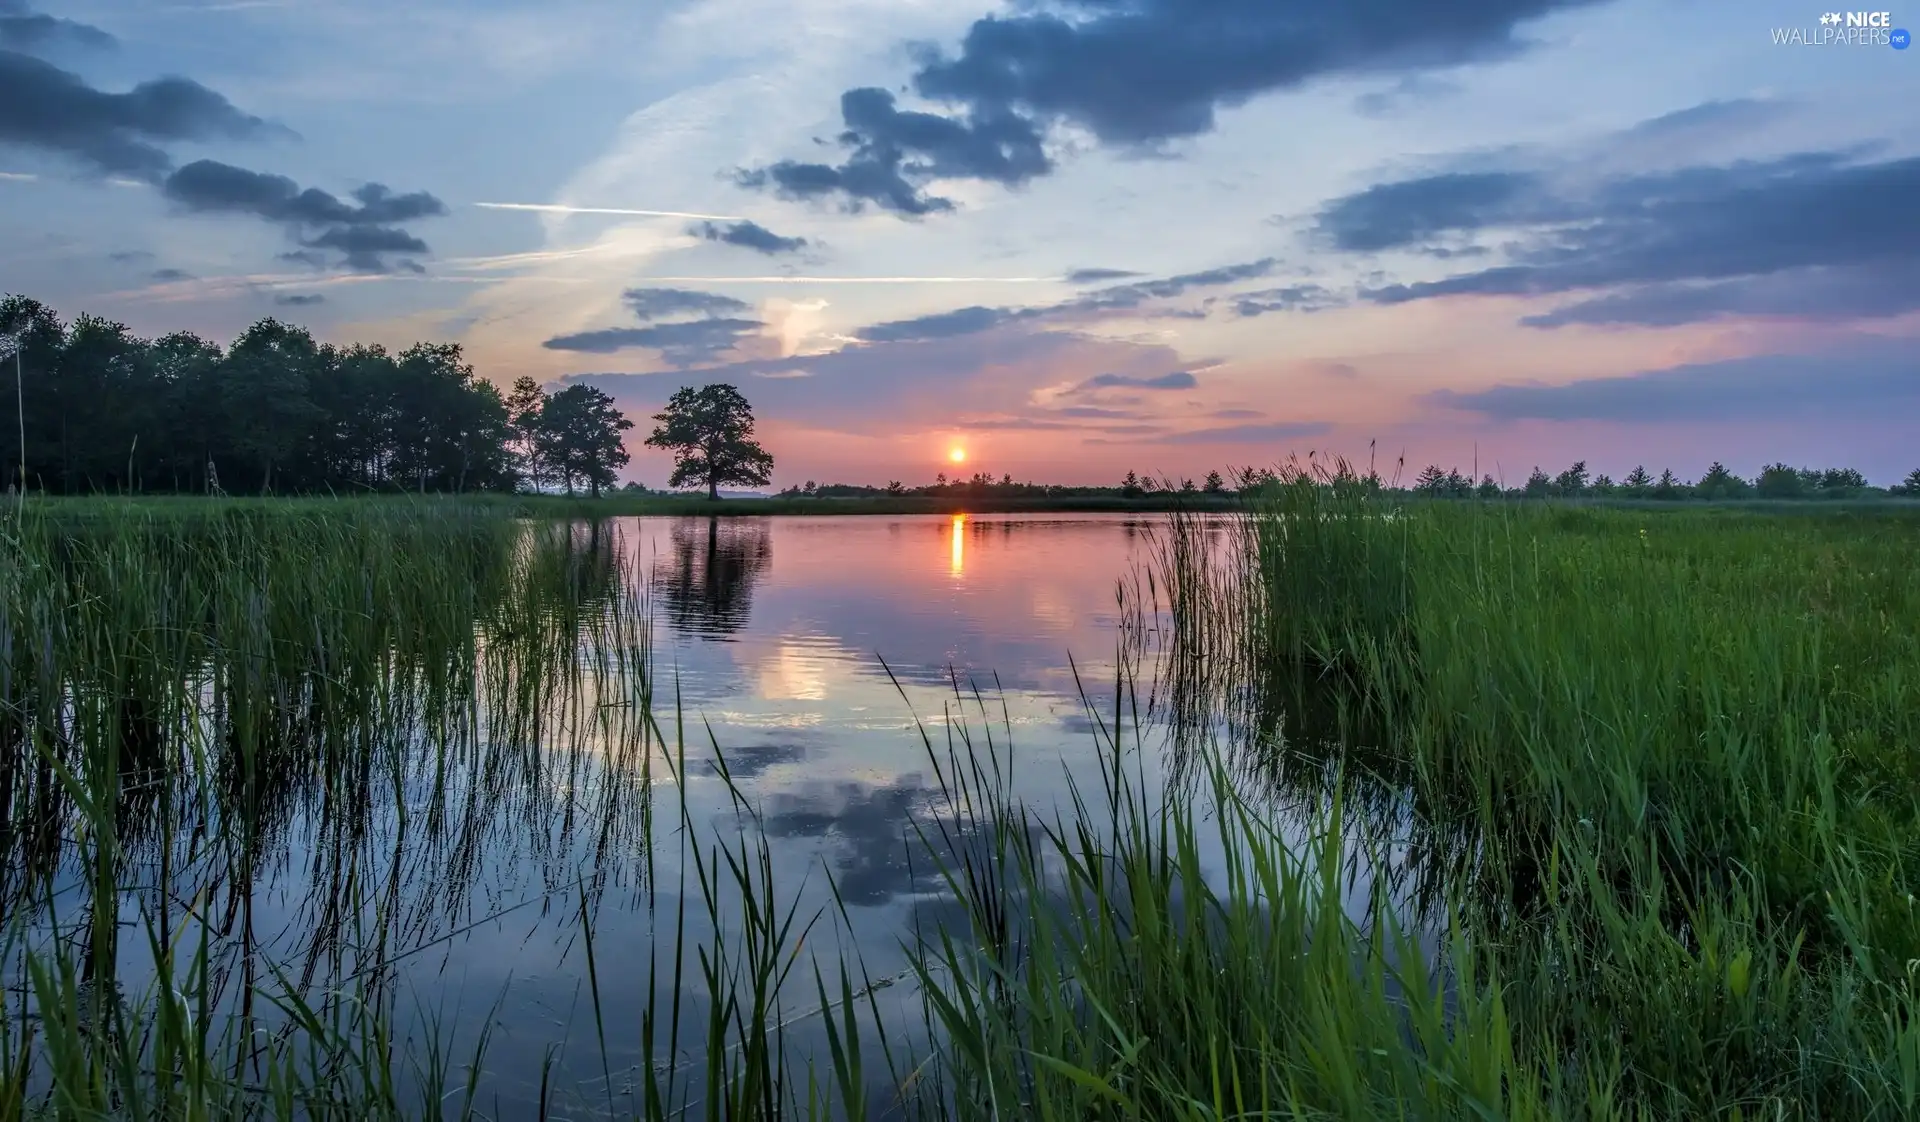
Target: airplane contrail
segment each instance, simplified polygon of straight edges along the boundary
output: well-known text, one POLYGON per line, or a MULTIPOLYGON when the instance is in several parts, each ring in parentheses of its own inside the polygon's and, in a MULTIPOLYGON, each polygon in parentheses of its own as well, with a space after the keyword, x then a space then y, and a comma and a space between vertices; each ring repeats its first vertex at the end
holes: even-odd
POLYGON ((595 214, 682 218, 724 221, 746 221, 744 217, 679 211, 599 207, 582 207, 554 204, 541 204, 478 202, 473 204, 477 208, 564 214, 595 214))

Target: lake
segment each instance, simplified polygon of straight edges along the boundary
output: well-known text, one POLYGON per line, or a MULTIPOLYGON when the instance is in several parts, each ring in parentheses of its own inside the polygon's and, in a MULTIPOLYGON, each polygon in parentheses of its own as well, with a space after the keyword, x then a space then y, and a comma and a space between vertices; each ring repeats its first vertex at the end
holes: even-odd
MULTIPOLYGON (((613 628, 593 613, 555 631, 560 671, 483 673, 553 612, 485 626, 475 654, 482 695, 470 711, 436 706, 442 687, 403 685, 378 702, 392 713, 366 735, 405 744, 357 779, 246 798, 286 804, 251 825, 241 858, 176 843, 143 866, 143 878, 173 883, 176 899, 218 890, 225 914, 188 910, 179 933, 207 936, 217 959, 255 983, 269 972, 335 988, 377 975, 411 1047, 448 1056, 454 1075, 484 1046, 477 1094, 497 1116, 522 1116, 544 1099, 564 1116, 626 1111, 647 1064, 702 1064, 709 993, 747 985, 703 975, 701 948, 723 961, 777 935, 779 961, 795 968, 780 991, 783 1047, 803 1062, 826 1056, 818 985, 837 995, 841 964, 853 965, 860 1017, 909 1050, 928 1043, 905 944, 942 927, 965 939, 966 918, 928 854, 981 843, 955 784, 968 767, 1043 818, 1081 798, 1098 805, 1118 739, 1126 766, 1157 791, 1177 761, 1159 636, 1167 619, 1145 592, 1163 519, 1105 515, 625 519, 564 528, 567 581, 602 565, 626 594, 613 628), (741 897, 764 891, 765 912, 794 920, 781 932, 759 931, 741 897), (539 698, 506 697, 530 680, 539 698)), ((124 939, 117 949, 123 987, 153 974, 146 940, 124 939)), ((1363 914, 1378 871, 1356 865, 1345 891, 1349 913, 1363 914)), ((872 1058, 866 1079, 884 1100, 899 1077, 872 1058)), ((74 867, 56 876, 56 896, 85 887, 74 867)), ((151 914, 129 885, 122 914, 151 914)), ((1273 804, 1283 833, 1288 816, 1314 812, 1273 804)), ((1210 878, 1223 858, 1216 848, 1202 862, 1210 878)), ((1231 724, 1207 717, 1205 735, 1231 724)))

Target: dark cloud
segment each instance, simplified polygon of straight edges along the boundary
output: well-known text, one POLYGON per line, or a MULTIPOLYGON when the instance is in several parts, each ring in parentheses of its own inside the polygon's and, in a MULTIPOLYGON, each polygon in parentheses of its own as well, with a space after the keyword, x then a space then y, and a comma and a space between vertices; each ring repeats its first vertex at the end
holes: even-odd
POLYGON ((318 188, 301 189, 292 179, 274 174, 257 172, 210 160, 199 160, 184 166, 167 178, 162 188, 167 197, 193 210, 247 213, 275 222, 309 226, 345 225, 352 226, 388 225, 447 214, 446 205, 426 191, 397 195, 380 183, 368 183, 352 192, 352 204, 318 188))
POLYGON ((1320 285, 1309 283, 1264 290, 1243 294, 1233 299, 1234 310, 1240 317, 1249 318, 1276 311, 1293 311, 1312 312, 1340 306, 1344 303, 1336 294, 1320 285))
POLYGON ((1837 353, 1762 355, 1554 385, 1507 384, 1470 392, 1440 391, 1428 396, 1429 402, 1502 420, 1606 421, 1623 422, 1838 419, 1861 420, 1920 414, 1920 376, 1908 340, 1892 340, 1837 353))
POLYGON ((1018 321, 1034 318, 1044 313, 1041 308, 991 308, 980 306, 971 306, 949 311, 872 325, 859 331, 861 339, 871 342, 892 342, 944 338, 977 333, 1018 321))
POLYGON ((271 131, 266 122, 237 110, 224 96, 186 78, 167 77, 141 83, 127 93, 109 93, 92 87, 76 75, 29 55, 0 49, 0 142, 54 153, 102 173, 158 180, 173 164, 158 144, 170 141, 251 138, 271 131))
POLYGON ((737 345, 759 333, 765 323, 740 314, 751 311, 751 305, 732 297, 691 290, 667 288, 634 288, 623 293, 623 299, 637 320, 649 326, 601 329, 551 338, 542 343, 546 349, 605 354, 633 348, 654 349, 673 365, 681 369, 724 361, 737 345))
MULTIPOLYGON (((1321 227, 1342 249, 1423 249, 1427 239, 1499 228, 1518 232, 1502 264, 1437 280, 1387 285, 1362 293, 1372 303, 1391 304, 1451 295, 1538 296, 1597 290, 1609 293, 1526 320, 1538 328, 1577 323, 1679 324, 1728 315, 1803 315, 1809 318, 1867 318, 1902 314, 1920 307, 1920 224, 1912 220, 1913 199, 1920 198, 1920 157, 1862 164, 1857 153, 1813 151, 1775 159, 1616 176, 1579 187, 1557 186, 1549 175, 1526 171, 1448 174, 1381 185, 1334 202, 1322 212, 1321 227)), ((1704 111, 1710 116, 1736 112, 1722 105, 1704 111)))
POLYGON ((1453 172, 1374 186, 1335 201, 1321 212, 1317 228, 1342 250, 1375 251, 1412 246, 1443 233, 1533 220, 1539 216, 1536 206, 1542 203, 1540 176, 1526 172, 1500 171, 1492 172, 1453 172))
POLYGON ((1140 420, 1139 414, 1125 410, 1095 406, 1071 406, 1050 411, 1053 416, 1075 419, 1120 420, 1140 420))
POLYGON ((647 322, 693 314, 708 316, 717 316, 751 311, 751 305, 732 297, 699 291, 667 288, 633 288, 623 293, 623 299, 638 320, 647 322))
MULTIPOLYGON (((343 226, 331 227, 303 243, 311 249, 333 250, 342 254, 342 264, 353 272, 380 273, 389 271, 396 263, 386 259, 389 254, 425 254, 429 249, 424 241, 400 228, 380 226, 343 226)), ((409 271, 422 271, 417 262, 399 261, 398 266, 409 271)))
POLYGON ((1622 140, 1657 140, 1686 135, 1693 135, 1704 129, 1719 130, 1751 128, 1770 123, 1784 115, 1788 107, 1779 102, 1748 98, 1709 101, 1667 113, 1639 123, 1622 134, 1622 140))
POLYGON ((752 221, 741 221, 727 224, 705 222, 690 228, 690 232, 707 240, 750 249, 769 255, 799 252, 810 244, 805 238, 780 236, 752 221))
POLYGON ((632 348, 656 349, 672 364, 682 368, 719 361, 742 341, 757 334, 764 324, 758 320, 731 318, 711 318, 690 321, 657 324, 645 327, 605 329, 551 338, 543 344, 546 349, 604 354, 632 348))
MULTIPOLYGON (((199 160, 181 167, 162 182, 164 196, 193 212, 246 214, 285 226, 309 250, 330 250, 340 254, 340 263, 355 272, 388 272, 395 264, 390 255, 422 255, 430 251, 425 241, 394 224, 447 214, 446 204, 427 192, 396 194, 380 183, 368 183, 351 192, 351 203, 317 188, 302 188, 288 177, 246 169, 211 160, 199 160)), ((398 266, 418 271, 417 262, 401 261, 398 266)))
POLYGON ((1065 278, 1071 284, 1091 284, 1137 277, 1143 274, 1127 270, 1095 267, 1075 269, 1068 272, 1065 278))
POLYGON ((1213 411, 1207 415, 1212 419, 1225 420, 1238 420, 1259 418, 1265 415, 1259 410, 1240 408, 1227 408, 1213 411))
POLYGON ((1051 170, 1038 125, 1005 109, 972 112, 961 118, 898 109, 893 93, 870 86, 843 93, 841 109, 846 128, 838 140, 852 152, 841 165, 780 161, 767 168, 740 172, 738 182, 747 187, 771 187, 784 197, 806 199, 838 195, 855 211, 870 203, 905 215, 922 215, 953 209, 951 200, 922 194, 920 184, 939 178, 972 178, 1017 185, 1051 170))
POLYGON ((1223 426, 1182 432, 1161 437, 1158 442, 1169 444, 1252 444, 1282 442, 1306 437, 1323 435, 1332 429, 1331 424, 1324 422, 1280 422, 1276 423, 1223 426))
POLYGON ((1781 318, 1819 322, 1837 322, 1898 316, 1920 309, 1920 261, 1906 260, 1851 267, 1816 267, 1716 282, 1673 282, 1648 284, 1578 302, 1520 320, 1525 326, 1551 328, 1577 324, 1599 326, 1674 326, 1729 317, 1781 318))
POLYGON ((113 262, 123 264, 141 263, 154 260, 155 256, 152 252, 143 250, 128 250, 110 253, 107 258, 113 262))
POLYGON ((1054 6, 1020 5, 1011 15, 983 17, 972 25, 956 54, 922 48, 912 87, 922 98, 961 107, 954 115, 900 111, 884 89, 855 89, 843 94, 841 143, 853 151, 842 165, 785 161, 741 178, 800 198, 839 195, 852 207, 870 202, 909 216, 952 209, 952 201, 923 193, 929 180, 964 177, 1015 186, 1052 169, 1042 138, 1057 122, 1078 125, 1106 145, 1137 149, 1210 132, 1218 110, 1328 75, 1418 72, 1510 56, 1525 46, 1517 27, 1526 20, 1596 0, 1384 0, 1358 5, 1290 0, 1067 0, 1054 6))
POLYGON ((1269 257, 1250 262, 1227 266, 1150 281, 1137 282, 1097 289, 1061 306, 1084 309, 1115 309, 1134 308, 1153 300, 1177 297, 1195 288, 1216 287, 1268 276, 1278 265, 1277 259, 1269 257))
POLYGON ((284 294, 275 296, 273 303, 278 306, 289 307, 306 307, 317 306, 325 303, 326 297, 320 294, 284 294))
MULTIPOLYGON (((1171 299, 1197 288, 1221 286, 1267 275, 1277 266, 1276 258, 1265 259, 1149 281, 1106 287, 1054 304, 1014 308, 974 306, 873 325, 860 331, 860 338, 870 342, 901 342, 919 339, 937 339, 978 333, 1024 321, 1072 322, 1078 319, 1135 311, 1156 300, 1171 299)), ((1167 310, 1154 313, 1162 317, 1203 318, 1206 313, 1196 310, 1167 310)), ((1089 273, 1118 271, 1085 270, 1089 273)))
POLYGON ((99 28, 75 21, 31 11, 22 0, 0 0, 0 49, 30 52, 65 45, 96 49, 105 49, 118 45, 115 37, 99 28))
POLYGON ((149 278, 158 283, 167 283, 194 279, 193 275, 183 270, 176 268, 164 268, 153 271, 149 278))
POLYGON ((1116 373, 1102 373, 1077 385, 1074 392, 1082 392, 1106 388, 1126 387, 1130 388, 1164 390, 1191 389, 1198 385, 1198 380, 1191 372, 1176 371, 1167 374, 1151 377, 1130 376, 1116 373))

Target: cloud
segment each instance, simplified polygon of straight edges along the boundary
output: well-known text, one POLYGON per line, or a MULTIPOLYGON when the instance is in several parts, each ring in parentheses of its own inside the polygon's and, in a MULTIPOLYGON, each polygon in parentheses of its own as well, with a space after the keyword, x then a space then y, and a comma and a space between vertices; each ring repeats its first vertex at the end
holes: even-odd
POLYGON ((1892 261, 1856 267, 1811 267, 1725 281, 1652 283, 1566 305, 1544 313, 1524 317, 1520 322, 1529 327, 1553 328, 1571 325, 1608 326, 1674 326, 1731 317, 1792 319, 1816 322, 1838 322, 1900 316, 1920 309, 1920 261, 1892 261))
POLYGON ((1245 444, 1281 442, 1306 437, 1323 435, 1331 431, 1332 425, 1325 422, 1280 422, 1276 423, 1223 426, 1191 430, 1161 437, 1157 442, 1167 444, 1245 444))
POLYGON ((1532 172, 1496 171, 1488 172, 1451 172, 1398 182, 1378 184, 1333 202, 1318 215, 1318 230, 1338 248, 1351 251, 1375 251, 1407 247, 1443 233, 1534 220, 1545 216, 1535 207, 1541 203, 1542 177, 1532 172))
POLYGON ((275 296, 273 303, 278 306, 289 307, 308 307, 322 305, 326 300, 325 296, 320 294, 283 294, 275 296))
POLYGON ((1307 0, 1068 0, 1060 5, 1018 5, 1012 14, 987 16, 973 23, 956 54, 921 47, 911 87, 922 99, 961 107, 952 114, 898 110, 892 93, 868 87, 843 94, 841 144, 852 151, 841 165, 786 161, 742 175, 742 182, 809 199, 838 194, 851 208, 871 203, 908 216, 952 210, 952 201, 925 193, 925 184, 938 179, 971 179, 1016 186, 1053 169, 1042 139, 1055 124, 1076 125, 1110 148, 1137 149, 1211 132, 1218 110, 1331 75, 1419 72, 1512 56, 1525 46, 1517 26, 1529 19, 1596 0, 1468 0, 1442 5, 1423 0, 1384 0, 1364 5, 1312 3, 1307 0))
POLYGON ((1199 384, 1192 372, 1176 371, 1162 375, 1150 377, 1129 376, 1116 373, 1103 373, 1079 383, 1072 392, 1081 393, 1100 389, 1121 387, 1158 390, 1193 389, 1199 384))
POLYGON ((1098 283, 1141 276, 1143 274, 1127 270, 1095 267, 1070 270, 1065 277, 1068 283, 1076 285, 1098 283))
POLYGON ((108 259, 114 263, 125 264, 141 263, 154 260, 155 256, 152 252, 144 250, 128 250, 109 253, 108 259))
POLYGON ((1344 301, 1334 293, 1320 285, 1309 283, 1245 293, 1233 299, 1235 313, 1244 318, 1251 318, 1273 311, 1292 311, 1313 312, 1343 305, 1344 301))
POLYGON ((798 252, 809 245, 805 238, 780 236, 752 221, 741 221, 724 225, 706 222, 690 228, 689 232, 706 240, 750 249, 769 255, 798 252))
POLYGON ((69 45, 94 49, 105 49, 115 47, 118 41, 114 36, 96 27, 75 21, 30 11, 23 0, 0 0, 0 49, 32 52, 50 47, 69 45))
MULTIPOLYGON (((1055 304, 1020 307, 973 306, 872 325, 859 331, 861 339, 871 342, 901 342, 910 340, 943 338, 978 333, 1021 322, 1077 322, 1122 313, 1134 313, 1154 301, 1174 298, 1197 288, 1226 285, 1267 275, 1277 266, 1277 259, 1265 258, 1256 261, 1220 267, 1156 280, 1109 286, 1055 304)), ((1155 315, 1179 318, 1202 318, 1205 312, 1194 310, 1161 310, 1155 315)), ((1110 270, 1086 270, 1091 273, 1118 272, 1110 270)))
MULTIPOLYGON (((1900 315, 1920 307, 1920 223, 1912 222, 1911 199, 1920 198, 1920 156, 1863 164, 1859 152, 1805 152, 1777 158, 1599 177, 1584 184, 1529 170, 1442 174, 1378 185, 1330 203, 1320 214, 1319 230, 1341 249, 1364 251, 1399 249, 1431 252, 1430 239, 1512 230, 1503 262, 1440 279, 1383 285, 1361 293, 1371 303, 1390 304, 1458 295, 1545 296, 1591 290, 1605 294, 1524 321, 1535 328, 1598 323, 1672 325, 1731 315, 1802 315, 1808 318, 1856 319, 1900 315)), ((1751 111, 1730 103, 1713 103, 1638 126, 1655 134, 1751 111)))
POLYGON ((1439 391, 1426 397, 1430 403, 1502 420, 1605 421, 1630 423, 1737 420, 1872 419, 1920 412, 1920 367, 1916 366, 1910 340, 1888 340, 1835 353, 1763 355, 1681 366, 1615 377, 1584 379, 1561 385, 1504 384, 1477 391, 1439 391))
POLYGON ((150 275, 151 280, 160 283, 168 283, 189 280, 193 279, 193 275, 183 270, 176 268, 164 268, 153 271, 150 275))
POLYGON ((23 53, 0 49, 0 142, 49 152, 74 161, 100 174, 158 181, 173 164, 158 144, 171 141, 253 138, 272 130, 265 121, 237 110, 224 96, 183 77, 167 77, 140 83, 127 93, 110 93, 91 87, 81 77, 23 53))
MULTIPOLYGON (((430 250, 425 242, 396 224, 448 213, 445 204, 426 191, 398 194, 379 183, 366 183, 352 192, 348 202, 318 188, 302 188, 288 177, 245 169, 211 160, 199 160, 181 167, 164 180, 161 191, 170 200, 192 212, 247 214, 284 226, 309 250, 331 250, 341 254, 341 264, 356 272, 387 272, 393 265, 389 255, 424 255, 430 250)), ((417 263, 402 262, 400 266, 418 271, 417 263)))
POLYGON ((681 368, 716 361, 745 339, 758 334, 765 325, 757 319, 714 318, 661 324, 638 328, 620 328, 592 331, 552 338, 543 344, 546 349, 605 354, 631 348, 647 348, 659 351, 667 361, 681 368))
POLYGON ((1463 88, 1458 83, 1421 74, 1410 74, 1402 77, 1388 88, 1367 93, 1355 99, 1354 110, 1362 115, 1376 118, 1390 115, 1418 102, 1431 102, 1458 92, 1463 88))
POLYGON ((673 288, 633 288, 623 293, 623 299, 636 319, 649 326, 608 328, 548 338, 542 345, 550 350, 605 354, 636 348, 655 349, 672 365, 681 369, 721 361, 742 342, 762 333, 767 323, 739 314, 751 311, 751 305, 737 299, 717 294, 673 288))
POLYGON ((751 311, 751 305, 732 297, 716 294, 683 289, 663 288, 633 288, 623 293, 623 299, 636 317, 644 322, 692 314, 715 316, 751 311))
POLYGON ((842 95, 842 116, 846 127, 839 140, 852 154, 840 165, 783 160, 763 169, 741 171, 735 179, 749 188, 771 187, 783 197, 810 200, 838 194, 848 210, 859 210, 869 203, 903 215, 918 216, 954 209, 951 200, 923 194, 918 184, 936 178, 971 178, 1016 185, 1052 170, 1035 123, 1005 110, 972 113, 958 119, 933 113, 899 110, 892 92, 871 87, 850 90, 842 95))
POLYGON ((859 336, 867 342, 894 342, 944 338, 977 333, 1044 314, 1040 308, 992 308, 981 306, 971 306, 949 311, 876 324, 860 330, 859 336))

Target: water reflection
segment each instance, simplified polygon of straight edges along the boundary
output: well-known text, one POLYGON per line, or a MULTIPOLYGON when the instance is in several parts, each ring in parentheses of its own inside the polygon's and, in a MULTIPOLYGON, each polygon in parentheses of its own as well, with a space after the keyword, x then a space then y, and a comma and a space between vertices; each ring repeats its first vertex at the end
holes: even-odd
POLYGON ((724 638, 738 631, 750 618, 754 588, 771 565, 771 528, 767 519, 726 519, 674 519, 669 529, 670 555, 655 566, 653 585, 659 594, 666 621, 677 630, 724 638))
MULTIPOLYGON (((130 859, 123 880, 150 887, 149 915, 191 923, 173 901, 207 899, 217 963, 239 977, 271 964, 322 996, 369 971, 423 1009, 502 1010, 451 1024, 454 1051, 492 1030, 488 1085, 508 1117, 522 1113, 587 979, 578 922, 590 910, 603 956, 594 980, 607 1013, 608 1067, 641 1062, 642 1016, 672 979, 654 960, 672 949, 659 924, 683 902, 676 837, 699 845, 752 828, 772 842, 767 867, 784 902, 829 907, 873 977, 899 972, 904 932, 956 913, 918 845, 922 832, 965 854, 984 844, 941 789, 961 760, 991 759, 1004 785, 1042 815, 1071 799, 1068 776, 1095 790, 1114 729, 1135 719, 1114 688, 1135 675, 1168 727, 1123 735, 1153 758, 1142 772, 1183 782, 1182 758, 1208 734, 1243 731, 1247 774, 1281 775, 1302 718, 1324 720, 1276 691, 1251 694, 1222 720, 1211 653, 1158 641, 1160 606, 1127 608, 1114 594, 1155 541, 1146 524, 1122 517, 647 519, 537 527, 512 540, 413 543, 396 561, 425 568, 459 559, 442 584, 379 583, 354 571, 312 601, 251 617, 247 588, 210 646, 155 697, 118 713, 128 776, 119 809, 130 859), (315 645, 312 621, 364 621, 371 630, 315 645), (661 724, 657 735, 644 722, 649 697, 661 724)), ((25 918, 55 892, 91 899, 62 786, 7 714, 39 711, 20 701, 0 711, 0 806, 41 808, 0 822, 0 910, 25 918)), ((574 1044, 553 1072, 555 1080, 599 1077, 603 1056, 574 1044)))

